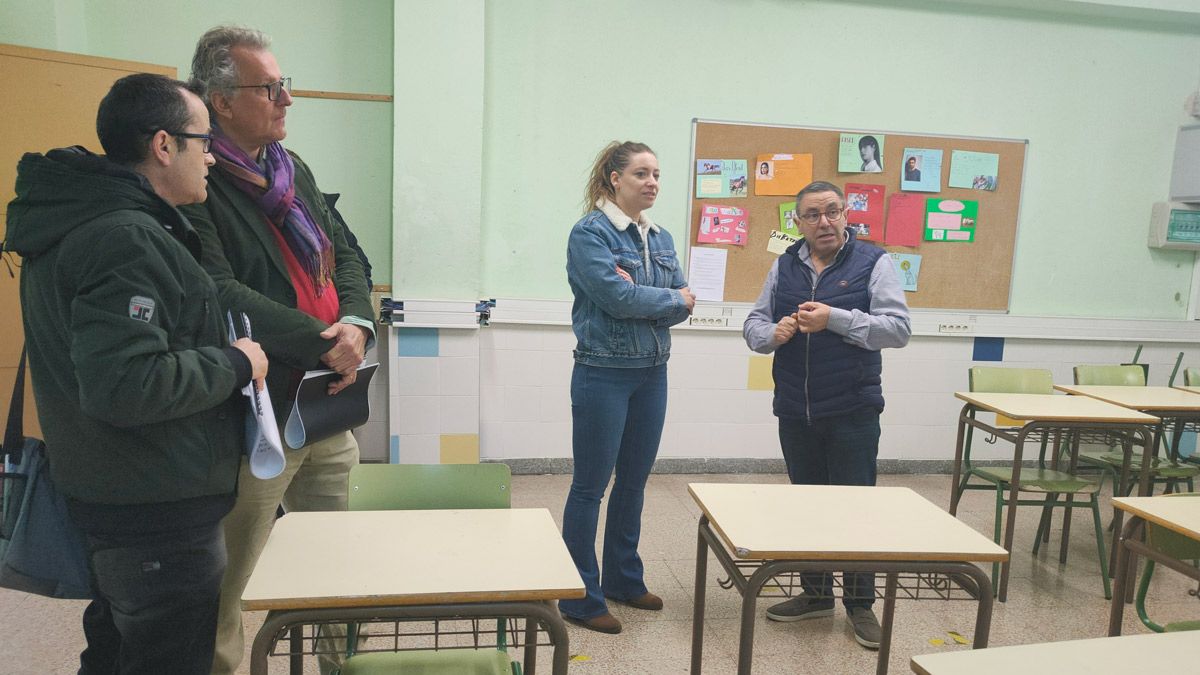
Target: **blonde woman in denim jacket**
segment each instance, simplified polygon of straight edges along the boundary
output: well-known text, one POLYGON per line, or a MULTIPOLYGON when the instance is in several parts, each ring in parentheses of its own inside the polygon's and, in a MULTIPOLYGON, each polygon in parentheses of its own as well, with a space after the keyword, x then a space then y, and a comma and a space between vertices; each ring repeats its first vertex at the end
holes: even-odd
POLYGON ((571 387, 574 475, 564 512, 563 537, 588 590, 586 598, 559 602, 565 619, 597 632, 619 633, 622 625, 608 610, 605 598, 644 610, 661 610, 663 602, 644 585, 642 562, 638 554, 644 488, 657 453, 665 415, 667 391, 666 365, 670 350, 669 327, 687 319, 696 300, 684 281, 671 236, 643 213, 654 204, 658 191, 659 170, 656 155, 644 143, 611 143, 596 157, 585 195, 586 214, 573 228, 568 239, 567 274, 574 297, 571 322, 578 341, 571 387), (616 478, 609 498, 601 570, 594 552, 600 503, 615 469, 616 478))

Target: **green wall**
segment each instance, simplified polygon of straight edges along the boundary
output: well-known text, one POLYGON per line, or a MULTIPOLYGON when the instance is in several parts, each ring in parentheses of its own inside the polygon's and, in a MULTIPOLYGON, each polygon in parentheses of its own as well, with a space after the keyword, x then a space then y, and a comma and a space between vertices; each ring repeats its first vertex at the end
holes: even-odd
POLYGON ((1194 253, 1150 250, 1145 244, 1151 203, 1166 196, 1176 127, 1183 122, 1182 101, 1196 88, 1200 30, 1161 27, 1130 29, 1018 10, 988 11, 939 3, 936 9, 909 9, 887 3, 691 0, 566 3, 527 1, 487 4, 481 290, 496 297, 568 298, 563 250, 568 230, 579 215, 582 182, 595 152, 611 138, 642 140, 657 149, 663 172, 662 192, 651 216, 671 230, 682 250, 686 224, 691 118, 1030 139, 1011 307, 1014 314, 1185 318, 1194 253))
POLYGON ((377 283, 393 282, 397 297, 570 297, 563 270, 566 233, 579 215, 583 178, 596 151, 611 138, 641 139, 658 149, 665 179, 658 204, 651 214, 684 246, 691 119, 700 118, 1030 139, 1011 306, 1014 314, 1185 318, 1194 254, 1148 250, 1145 241, 1150 204, 1165 197, 1176 126, 1186 121, 1180 104, 1197 86, 1200 25, 1178 0, 1104 2, 1130 18, 1118 21, 1088 3, 1053 0, 1043 12, 1024 0, 842 0, 686 0, 575 2, 540 0, 304 0, 189 4, 112 0, 0 0, 0 42, 186 66, 195 37, 223 20, 258 26, 272 34, 281 65, 300 88, 396 94, 396 105, 300 99, 290 114, 288 145, 309 158, 323 187, 344 193, 345 214, 375 263, 377 283))
MULTIPOLYGON (((390 94, 392 90, 392 0, 261 0, 252 3, 233 0, 213 0, 203 3, 150 2, 135 0, 0 0, 0 42, 176 66, 181 77, 187 76, 196 39, 207 29, 221 23, 237 23, 262 29, 273 37, 273 50, 285 75, 292 76, 295 88, 363 93, 390 94)), ((392 104, 384 103, 297 98, 289 113, 287 146, 307 159, 324 191, 343 193, 339 208, 371 258, 375 284, 391 283, 392 104)))

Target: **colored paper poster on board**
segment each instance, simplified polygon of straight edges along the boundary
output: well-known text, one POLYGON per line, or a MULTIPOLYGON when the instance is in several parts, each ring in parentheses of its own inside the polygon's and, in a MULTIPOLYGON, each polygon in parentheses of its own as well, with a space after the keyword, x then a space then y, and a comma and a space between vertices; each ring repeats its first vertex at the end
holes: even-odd
POLYGON ((917 286, 921 263, 922 255, 898 253, 890 253, 904 291, 914 292, 918 290, 917 286))
POLYGON ((696 198, 718 198, 745 197, 747 192, 747 160, 698 159, 696 166, 696 198))
POLYGON ((800 240, 801 237, 794 236, 783 231, 775 230, 770 233, 767 247, 768 251, 777 255, 782 255, 793 244, 800 240))
POLYGON ((952 187, 976 189, 994 191, 997 186, 999 155, 994 153, 985 153, 954 150, 951 157, 951 164, 948 185, 952 187))
POLYGON ((756 157, 753 173, 755 180, 755 194, 759 196, 787 196, 796 194, 800 189, 812 182, 812 154, 761 154, 756 157))
POLYGON ((880 134, 876 135, 869 135, 842 133, 839 140, 838 157, 838 173, 881 173, 883 169, 883 156, 885 136, 880 134))
POLYGON ((902 176, 900 186, 901 190, 928 192, 939 192, 941 188, 941 171, 943 151, 939 149, 905 148, 902 157, 902 176))
POLYGON ((974 242, 978 202, 971 200, 939 199, 931 198, 926 201, 925 226, 925 240, 943 242, 974 242))
POLYGON ((884 185, 851 183, 847 183, 845 187, 846 209, 845 216, 848 228, 854 230, 859 239, 874 241, 882 241, 884 236, 885 199, 885 189, 884 185))
POLYGON ((779 206, 779 231, 786 233, 794 237, 802 236, 794 219, 795 213, 795 201, 782 203, 779 206))
POLYGON ((747 218, 745 210, 734 206, 710 204, 705 204, 702 210, 697 243, 708 243, 745 245, 747 240, 747 218))
POLYGON ((727 254, 727 249, 693 247, 690 253, 688 285, 697 300, 712 301, 719 302, 723 300, 725 281, 727 254))
POLYGON ((889 245, 916 247, 920 245, 925 218, 925 208, 926 196, 901 192, 892 194, 889 200, 884 244, 889 245))

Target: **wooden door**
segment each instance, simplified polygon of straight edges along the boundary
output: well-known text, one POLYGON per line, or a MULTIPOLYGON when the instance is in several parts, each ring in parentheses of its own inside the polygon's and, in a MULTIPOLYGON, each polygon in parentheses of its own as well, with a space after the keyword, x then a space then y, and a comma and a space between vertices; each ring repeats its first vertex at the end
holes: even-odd
MULTIPOLYGON (((0 44, 0 239, 4 236, 8 204, 13 199, 17 162, 25 152, 43 152, 56 147, 82 145, 95 152, 102 152, 94 129, 98 104, 115 80, 132 73, 149 72, 175 77, 176 69, 172 67, 0 44)), ((11 394, 24 337, 19 304, 19 257, 6 253, 0 267, 0 424, 5 424, 11 394)), ((40 437, 41 433, 34 406, 29 376, 26 382, 24 429, 26 435, 40 437)))

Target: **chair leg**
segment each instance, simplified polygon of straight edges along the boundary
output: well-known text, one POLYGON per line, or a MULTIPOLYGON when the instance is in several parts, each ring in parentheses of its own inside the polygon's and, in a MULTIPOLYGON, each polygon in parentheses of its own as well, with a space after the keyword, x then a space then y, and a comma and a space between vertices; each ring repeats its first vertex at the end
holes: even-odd
POLYGON ((1034 542, 1032 553, 1036 556, 1043 541, 1048 542, 1049 538, 1050 524, 1052 509, 1056 502, 1057 498, 1057 493, 1048 493, 1046 496, 1034 542))
POLYGON ((1109 577, 1107 564, 1108 552, 1105 544, 1104 531, 1099 513, 1099 496, 1097 492, 1090 495, 1090 507, 1092 514, 1096 538, 1099 561, 1105 599, 1111 599, 1112 593, 1109 577))
POLYGON ((1063 522, 1060 547, 1060 564, 1065 564, 1067 560, 1068 546, 1072 519, 1071 519, 1074 494, 1065 494, 1066 502, 1063 515, 1063 522))
MULTIPOLYGON (((1002 545, 1001 532, 1001 527, 1003 511, 1003 483, 996 483, 994 529, 994 542, 999 545, 1002 545)), ((992 592, 994 597, 998 595, 999 588, 1000 562, 993 562, 992 567, 992 592)), ((1009 507, 1015 509, 1015 505, 1009 507)))

